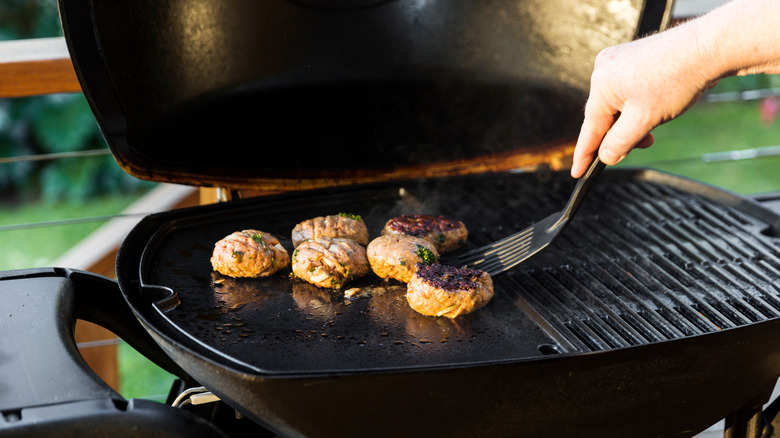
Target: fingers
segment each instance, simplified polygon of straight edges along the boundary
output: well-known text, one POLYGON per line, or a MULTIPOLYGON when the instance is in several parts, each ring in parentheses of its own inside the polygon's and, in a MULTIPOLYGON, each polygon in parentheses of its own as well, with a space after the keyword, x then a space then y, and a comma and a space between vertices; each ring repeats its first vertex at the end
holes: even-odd
POLYGON ((653 145, 654 143, 654 136, 652 133, 648 133, 635 147, 636 148, 640 148, 642 149, 647 148, 653 145))
POLYGON ((639 145, 646 147, 651 145, 654 139, 650 133, 653 125, 647 122, 638 112, 626 109, 605 134, 599 149, 599 156, 602 162, 608 165, 615 165, 624 159, 633 148, 639 145))
POLYGON ((582 175, 586 170, 589 164, 592 160, 604 135, 597 131, 589 128, 583 125, 573 154, 573 163, 571 171, 571 175, 576 178, 582 175))
POLYGON ((578 178, 586 171, 593 159, 601 144, 605 134, 610 128, 615 120, 615 114, 608 109, 610 107, 600 105, 598 99, 591 96, 586 105, 584 121, 579 134, 573 155, 573 162, 571 173, 573 177, 578 178))
POLYGON ((586 107, 586 117, 579 135, 573 156, 573 163, 570 174, 576 179, 584 174, 597 151, 601 160, 608 165, 615 165, 624 159, 634 147, 645 148, 651 146, 654 142, 654 136, 649 132, 653 126, 644 120, 641 116, 637 117, 629 110, 617 116, 609 115, 605 113, 593 115, 593 111, 589 114, 586 107))

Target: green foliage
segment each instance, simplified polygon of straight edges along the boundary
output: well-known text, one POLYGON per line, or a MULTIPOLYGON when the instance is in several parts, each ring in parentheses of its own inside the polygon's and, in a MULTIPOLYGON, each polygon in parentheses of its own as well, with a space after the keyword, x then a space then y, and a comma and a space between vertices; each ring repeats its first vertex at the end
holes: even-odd
MULTIPOLYGON (((5 157, 72 152, 85 150, 106 149, 106 145, 84 96, 80 94, 59 94, 3 101, 0 107, 0 153, 5 157)), ((13 196, 28 199, 39 199, 46 203, 67 199, 79 202, 84 202, 95 196, 120 191, 135 191, 149 187, 149 183, 138 180, 125 174, 110 155, 31 162, 23 162, 0 165, 0 186, 6 199, 13 196)))
MULTIPOLYGON (((12 157, 69 152, 106 148, 95 119, 84 96, 80 94, 60 94, 16 99, 0 100, 0 157, 12 157)), ((0 190, 4 201, 12 199, 41 200, 46 203, 67 199, 78 202, 84 202, 95 196, 120 191, 136 191, 149 187, 149 184, 126 175, 110 156, 91 157, 29 162, 0 163, 0 190)), ((1 0, 0 5, 0 40, 8 40, 60 36, 61 31, 56 0, 1 0)))
POLYGON ((7 40, 46 37, 58 36, 62 34, 60 25, 56 0, 3 0, 0 4, 0 40, 7 40))
POLYGON ((30 119, 31 126, 42 150, 53 153, 77 150, 87 144, 100 145, 99 141, 95 138, 97 134, 95 119, 85 99, 77 98, 73 95, 53 95, 33 100, 31 106, 35 116, 30 119))

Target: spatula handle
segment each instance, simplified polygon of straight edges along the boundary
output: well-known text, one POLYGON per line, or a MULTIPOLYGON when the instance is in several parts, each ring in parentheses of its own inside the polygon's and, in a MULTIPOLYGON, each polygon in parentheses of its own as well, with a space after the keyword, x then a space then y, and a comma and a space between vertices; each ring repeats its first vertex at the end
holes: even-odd
POLYGON ((596 156, 585 174, 579 178, 571 195, 562 213, 561 218, 549 229, 553 229, 568 222, 578 209, 595 181, 606 165, 596 156))

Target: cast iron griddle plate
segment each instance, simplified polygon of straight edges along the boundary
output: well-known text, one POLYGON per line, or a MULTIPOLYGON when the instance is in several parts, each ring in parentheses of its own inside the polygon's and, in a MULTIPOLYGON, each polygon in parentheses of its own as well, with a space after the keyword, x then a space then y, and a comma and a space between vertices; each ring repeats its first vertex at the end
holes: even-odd
MULTIPOLYGON (((467 249, 497 240, 563 207, 574 183, 563 173, 505 174, 352 187, 247 200, 153 218, 160 226, 145 246, 139 270, 146 302, 155 302, 156 328, 248 372, 273 374, 397 370, 536 359, 548 354, 574 353, 641 344, 727 328, 744 322, 719 321, 730 313, 717 303, 733 300, 734 289, 748 289, 758 294, 777 291, 769 276, 752 274, 749 287, 736 286, 714 291, 706 270, 711 266, 775 263, 777 249, 763 233, 777 217, 737 195, 653 171, 609 171, 602 176, 570 226, 552 247, 509 273, 495 278, 495 297, 485 308, 454 320, 422 316, 406 304, 404 284, 370 275, 347 286, 362 288, 361 297, 345 299, 342 291, 323 290, 291 277, 289 268, 270 277, 257 279, 230 279, 212 271, 209 260, 215 242, 234 231, 253 228, 276 235, 291 254, 290 232, 296 223, 317 216, 346 212, 363 215, 373 239, 389 217, 410 213, 440 214, 464 221, 470 232, 467 249), (699 234, 722 235, 723 229, 706 230, 713 215, 724 218, 716 226, 728 228, 711 255, 699 234), (674 284, 663 279, 680 277, 682 271, 703 285, 674 284), (659 257, 672 260, 661 264, 663 272, 648 275, 647 263, 658 263, 659 257), (745 252, 745 239, 762 248, 745 252), (656 237, 641 236, 648 231, 656 237)), ((759 318, 776 316, 779 305, 775 296, 759 318)), ((748 301, 768 300, 750 296, 748 301)))

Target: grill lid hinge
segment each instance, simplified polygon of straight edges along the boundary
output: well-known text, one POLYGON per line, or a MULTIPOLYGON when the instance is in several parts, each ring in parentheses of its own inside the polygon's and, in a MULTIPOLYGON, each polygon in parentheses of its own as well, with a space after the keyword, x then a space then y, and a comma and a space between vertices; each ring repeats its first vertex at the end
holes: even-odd
POLYGON ((233 200, 241 199, 241 195, 239 190, 234 190, 222 187, 216 187, 216 200, 219 204, 219 202, 227 202, 233 200))

